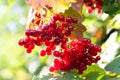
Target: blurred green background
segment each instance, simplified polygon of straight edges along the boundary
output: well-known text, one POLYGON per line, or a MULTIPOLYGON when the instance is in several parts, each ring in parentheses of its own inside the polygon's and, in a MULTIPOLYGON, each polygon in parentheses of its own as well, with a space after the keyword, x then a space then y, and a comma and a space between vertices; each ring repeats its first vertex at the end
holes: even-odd
POLYGON ((24 49, 17 44, 19 39, 23 37, 27 18, 28 13, 29 9, 29 8, 28 4, 27 6, 25 0, 0 0, 0 31, 0 49, 0 80, 30 80, 31 78, 31 76, 27 73, 29 72, 26 66, 27 66, 32 59, 32 58, 30 59, 28 58, 32 56, 28 56, 25 53, 24 49))
MULTIPOLYGON (((22 47, 18 46, 18 41, 19 39, 24 37, 24 33, 27 19, 27 17, 30 7, 26 4, 25 0, 0 0, 0 80, 32 80, 30 79, 34 76, 32 75, 38 75, 42 73, 47 74, 44 72, 48 72, 46 68, 48 63, 52 61, 47 62, 48 58, 48 57, 41 58, 38 54, 38 50, 34 50, 32 54, 29 54, 31 55, 25 53, 25 49, 22 47), (44 70, 43 68, 44 66, 44 70)), ((84 20, 83 24, 86 25, 87 31, 88 32, 84 33, 84 36, 89 38, 93 41, 92 42, 101 46, 102 46, 102 50, 103 49, 101 57, 102 57, 102 61, 106 62, 110 62, 113 59, 120 54, 120 14, 116 14, 116 16, 115 17, 111 17, 108 15, 104 13, 102 14, 97 14, 94 12, 90 15, 86 14, 85 10, 84 8, 83 14, 84 20), (112 48, 112 52, 111 50, 112 48)), ((50 60, 53 58, 49 57, 49 61, 50 60)), ((103 67, 100 62, 101 67, 103 67)))

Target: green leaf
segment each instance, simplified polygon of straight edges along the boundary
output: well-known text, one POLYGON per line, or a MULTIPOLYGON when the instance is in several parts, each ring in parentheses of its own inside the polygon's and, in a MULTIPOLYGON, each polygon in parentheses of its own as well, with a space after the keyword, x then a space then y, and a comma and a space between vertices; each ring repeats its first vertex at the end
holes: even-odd
POLYGON ((101 80, 120 80, 120 78, 111 77, 106 75, 104 76, 103 76, 101 80))
POLYGON ((48 75, 49 76, 44 76, 41 78, 34 76, 32 80, 48 80, 52 78, 52 77, 48 75))
POLYGON ((114 16, 120 8, 119 5, 118 1, 116 0, 104 0, 103 5, 103 12, 107 13, 112 16, 114 16))
POLYGON ((91 67, 90 65, 87 69, 87 71, 86 69, 82 75, 82 78, 86 78, 83 80, 100 80, 101 77, 105 75, 105 71, 102 69, 97 65, 92 65, 91 67))
MULTIPOLYGON (((101 76, 97 73, 99 72, 91 72, 83 77, 85 77, 85 79, 83 80, 98 80, 99 78, 97 77, 101 76)), ((102 76, 103 76, 103 75, 102 74, 102 76)))
POLYGON ((32 80, 50 80, 48 79, 55 80, 81 80, 78 74, 72 72, 68 72, 58 71, 60 72, 56 72, 54 77, 54 75, 49 75, 43 76, 40 78, 35 76, 35 78, 34 76, 32 80))
POLYGON ((105 70, 113 72, 120 74, 120 57, 119 57, 115 59, 111 62, 105 66, 105 70))
POLYGON ((40 80, 40 78, 35 76, 34 76, 32 80, 40 80))
POLYGON ((120 19, 120 14, 117 15, 113 18, 112 19, 107 25, 107 27, 111 27, 115 29, 120 29, 120 21, 119 23, 120 19))
POLYGON ((81 80, 79 77, 79 75, 72 72, 65 72, 63 75, 61 72, 56 76, 54 77, 58 80, 81 80))
POLYGON ((69 16, 78 18, 82 18, 80 14, 74 9, 71 7, 68 9, 67 8, 63 14, 66 16, 69 16))

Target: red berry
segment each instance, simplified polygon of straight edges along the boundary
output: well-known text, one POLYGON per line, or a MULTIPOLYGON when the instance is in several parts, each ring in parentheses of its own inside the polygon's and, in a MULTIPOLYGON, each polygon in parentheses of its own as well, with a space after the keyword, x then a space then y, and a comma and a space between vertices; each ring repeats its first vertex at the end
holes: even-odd
POLYGON ((55 69, 52 65, 49 69, 50 72, 53 72, 55 69))
POLYGON ((29 53, 31 53, 32 49, 31 48, 27 48, 26 52, 29 53))
POLYGON ((53 55, 56 57, 59 57, 60 55, 59 51, 54 51, 53 55))
POLYGON ((78 23, 78 19, 76 18, 72 18, 72 22, 76 24, 78 23))
POLYGON ((60 26, 56 29, 60 32, 64 31, 63 30, 63 27, 61 26, 60 26))
POLYGON ((45 56, 46 55, 46 51, 45 50, 41 50, 40 52, 40 56, 45 56))
POLYGON ((98 8, 97 11, 98 14, 102 13, 102 10, 98 8))
POLYGON ((67 27, 68 25, 68 23, 66 22, 62 22, 62 27, 67 27))
POLYGON ((92 9, 90 7, 87 11, 89 14, 92 13, 92 9))
POLYGON ((49 45, 46 49, 46 52, 50 53, 51 51, 51 47, 49 45))
POLYGON ((56 13, 55 15, 53 15, 52 19, 54 20, 52 21, 57 21, 59 17, 58 13, 57 15, 56 13))
POLYGON ((71 31, 67 30, 65 32, 66 37, 67 35, 68 37, 71 33, 71 31))
POLYGON ((71 17, 67 17, 66 20, 66 22, 71 23, 72 22, 72 18, 71 17))
POLYGON ((26 36, 30 36, 30 30, 26 30, 25 33, 26 36))
POLYGON ((97 56, 96 59, 97 61, 101 59, 100 56, 97 56))
POLYGON ((58 45, 60 44, 60 39, 58 38, 57 37, 54 41, 55 44, 58 45))
POLYGON ((72 31, 74 29, 73 26, 68 26, 68 30, 72 31))
POLYGON ((23 46, 25 43, 23 39, 20 39, 18 43, 20 46, 23 46))
POLYGON ((62 21, 66 20, 64 19, 66 18, 62 15, 59 15, 59 19, 57 20, 62 21))

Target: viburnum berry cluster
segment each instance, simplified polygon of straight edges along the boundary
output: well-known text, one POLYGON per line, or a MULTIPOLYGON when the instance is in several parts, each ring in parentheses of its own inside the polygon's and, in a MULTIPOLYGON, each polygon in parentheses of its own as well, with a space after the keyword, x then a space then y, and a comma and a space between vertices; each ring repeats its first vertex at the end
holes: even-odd
POLYGON ((45 48, 39 52, 40 56, 50 55, 54 55, 55 59, 54 57, 53 65, 52 65, 49 70, 52 72, 55 71, 64 70, 62 71, 67 71, 75 69, 77 69, 79 74, 81 74, 86 68, 87 70, 87 65, 91 65, 92 63, 96 63, 99 59, 100 61, 100 56, 98 56, 98 53, 101 52, 101 48, 91 43, 91 40, 86 38, 78 39, 76 36, 76 39, 72 40, 71 40, 69 36, 73 34, 72 33, 75 29, 77 27, 74 27, 78 24, 78 20, 79 19, 68 16, 66 16, 59 14, 54 14, 51 19, 50 22, 44 23, 42 23, 42 21, 40 13, 36 12, 35 15, 34 19, 31 21, 30 26, 31 27, 35 27, 32 29, 27 29, 25 32, 26 37, 24 39, 20 39, 18 43, 19 43, 20 46, 24 46, 24 49, 25 47, 27 53, 31 53, 31 52, 35 47, 36 46, 45 46, 45 48))
MULTIPOLYGON (((56 49, 54 48, 58 45, 61 45, 62 48, 66 48, 65 44, 68 40, 68 36, 70 36, 72 31, 74 30, 74 28, 73 24, 77 24, 78 22, 77 18, 67 17, 66 18, 62 15, 55 14, 51 19, 52 20, 48 23, 41 25, 38 24, 41 23, 36 21, 38 21, 37 19, 31 22, 35 25, 39 25, 38 26, 36 30, 33 30, 29 29, 25 31, 26 38, 25 39, 21 39, 20 38, 19 45, 24 46, 25 49, 26 47, 26 52, 29 53, 31 52, 35 45, 40 46, 44 45, 44 44, 46 45, 46 49, 45 51, 49 54, 51 54, 51 51, 54 50, 56 49)), ((43 55, 43 50, 39 53, 42 55, 43 55)), ((36 14, 34 15, 38 18, 41 18, 37 16, 36 15, 36 14)))
POLYGON ((69 45, 69 47, 66 47, 68 48, 61 50, 63 51, 54 51, 53 54, 55 57, 53 66, 51 66, 49 70, 52 72, 53 71, 63 70, 64 71, 69 71, 75 69, 77 69, 79 74, 82 74, 84 70, 88 69, 87 68, 87 65, 91 65, 93 63, 97 63, 98 60, 100 60, 100 56, 97 56, 98 52, 101 52, 101 48, 97 46, 92 44, 90 40, 91 39, 84 38, 82 39, 80 39, 75 41, 71 41, 69 45))
POLYGON ((102 0, 84 0, 85 7, 86 5, 88 8, 87 12, 90 13, 95 9, 97 9, 97 13, 101 13, 103 11, 101 10, 102 8, 103 3, 102 0))

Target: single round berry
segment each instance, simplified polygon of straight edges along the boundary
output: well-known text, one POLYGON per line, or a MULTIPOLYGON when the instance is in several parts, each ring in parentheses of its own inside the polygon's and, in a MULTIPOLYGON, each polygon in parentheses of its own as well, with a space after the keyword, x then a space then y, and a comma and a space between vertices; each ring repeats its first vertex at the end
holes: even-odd
POLYGON ((92 13, 92 9, 90 7, 87 11, 89 14, 92 13))
POLYGON ((67 17, 66 20, 66 22, 71 23, 72 23, 72 18, 71 17, 67 17))
POLYGON ((52 65, 49 69, 50 72, 53 72, 55 69, 52 65))
POLYGON ((58 45, 60 44, 60 39, 58 38, 57 37, 54 41, 55 44, 58 45))
POLYGON ((62 27, 67 27, 68 25, 68 23, 66 22, 62 22, 62 27))
POLYGON ((64 21, 65 19, 66 18, 62 15, 59 15, 58 21, 59 20, 60 21, 64 21))
POLYGON ((72 18, 72 22, 76 24, 78 23, 78 19, 76 18, 72 18))
POLYGON ((31 53, 32 49, 31 48, 27 48, 26 52, 29 53, 31 53))
POLYGON ((26 36, 30 36, 30 30, 26 30, 25 33, 26 36))
POLYGON ((51 51, 51 47, 49 45, 46 49, 46 52, 50 53, 51 51))
POLYGON ((59 51, 54 51, 53 55, 56 57, 59 57, 60 55, 59 51))
POLYGON ((40 52, 40 56, 45 56, 46 55, 46 51, 45 50, 41 50, 40 52))
POLYGON ((25 41, 22 39, 20 39, 18 43, 21 47, 22 46, 25 44, 25 41))
POLYGON ((100 56, 97 56, 96 59, 97 61, 101 59, 100 56))
POLYGON ((67 30, 65 32, 66 37, 67 35, 68 37, 71 33, 71 31, 67 30))
POLYGON ((72 31, 74 28, 73 26, 68 26, 68 30, 72 31))

